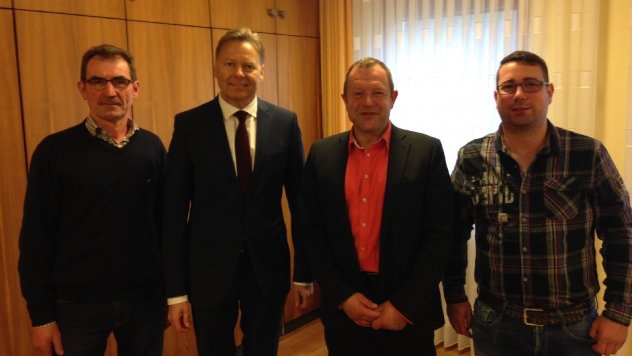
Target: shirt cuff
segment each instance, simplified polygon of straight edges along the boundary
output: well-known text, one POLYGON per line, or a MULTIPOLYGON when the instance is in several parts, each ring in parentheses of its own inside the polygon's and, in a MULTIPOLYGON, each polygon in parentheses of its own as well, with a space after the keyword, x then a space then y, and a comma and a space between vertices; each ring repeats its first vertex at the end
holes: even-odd
POLYGON ((603 315, 609 319, 626 326, 629 326, 631 322, 631 318, 629 314, 630 308, 626 305, 618 303, 607 303, 603 312, 603 315))
POLYGON ((295 282, 297 281, 293 282, 293 286, 294 285, 300 286, 313 287, 313 282, 295 282))
POLYGON ((455 286, 446 284, 444 280, 443 284, 444 298, 446 304, 451 304, 460 303, 468 300, 468 298, 463 285, 459 285, 455 286))
POLYGON ((180 304, 181 303, 188 302, 188 295, 185 295, 176 297, 168 298, 167 299, 167 304, 170 305, 180 304))

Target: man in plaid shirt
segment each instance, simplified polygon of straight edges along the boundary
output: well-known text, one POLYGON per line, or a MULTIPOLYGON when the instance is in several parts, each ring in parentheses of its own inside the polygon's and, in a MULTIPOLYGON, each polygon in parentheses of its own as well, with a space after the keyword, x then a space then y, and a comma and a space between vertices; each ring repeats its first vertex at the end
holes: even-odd
POLYGON ((444 281, 444 291, 450 322, 458 333, 473 337, 476 355, 576 355, 614 354, 625 342, 632 314, 632 214, 628 193, 623 181, 605 147, 595 139, 554 126, 546 117, 554 91, 544 60, 531 52, 517 51, 502 59, 497 75, 497 89, 494 94, 501 121, 499 131, 470 142, 461 148, 452 178, 456 193, 455 247, 444 281), (476 255, 475 276, 479 287, 473 313, 464 290, 468 238, 475 224, 476 255), (597 316, 595 297, 599 289, 594 239, 595 232, 603 242, 602 253, 606 275, 605 310, 597 316))

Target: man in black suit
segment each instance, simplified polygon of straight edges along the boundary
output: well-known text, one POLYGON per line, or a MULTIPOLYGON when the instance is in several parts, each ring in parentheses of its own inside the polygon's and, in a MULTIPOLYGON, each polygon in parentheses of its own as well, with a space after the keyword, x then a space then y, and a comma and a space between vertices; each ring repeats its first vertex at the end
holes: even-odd
POLYGON ((299 201, 299 189, 303 165, 303 148, 296 114, 257 98, 257 86, 263 79, 264 48, 258 36, 245 27, 226 32, 216 47, 214 74, 221 92, 216 98, 198 107, 176 115, 173 135, 169 150, 166 182, 163 239, 165 279, 169 308, 169 319, 178 331, 189 331, 193 317, 199 355, 235 355, 234 331, 239 308, 242 312, 240 325, 244 335, 244 354, 276 355, 284 305, 289 288, 290 260, 281 205, 282 192, 284 187, 292 216, 292 235, 296 245, 294 281, 300 282, 296 289, 302 307, 311 295, 311 275, 297 242, 301 213, 299 201), (246 148, 246 164, 241 147, 244 139, 246 148))
POLYGON ((444 324, 438 288, 450 244, 453 215, 452 189, 441 143, 435 138, 398 128, 391 123, 389 115, 397 96, 389 69, 379 59, 365 58, 353 64, 347 72, 342 97, 353 126, 351 130, 320 141, 313 145, 306 163, 302 194, 308 230, 307 239, 315 277, 322 290, 323 300, 321 309, 326 341, 330 355, 434 355, 433 330, 444 324))

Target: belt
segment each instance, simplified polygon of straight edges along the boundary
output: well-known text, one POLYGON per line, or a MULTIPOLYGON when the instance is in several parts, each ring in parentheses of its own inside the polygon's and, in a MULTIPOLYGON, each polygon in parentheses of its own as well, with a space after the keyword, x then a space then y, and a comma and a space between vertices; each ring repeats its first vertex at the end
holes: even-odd
POLYGON ((549 309, 525 307, 509 302, 502 302, 494 300, 490 298, 481 298, 482 301, 494 309, 501 311, 504 315, 521 321, 528 326, 545 326, 558 325, 563 323, 568 324, 576 323, 583 319, 594 307, 594 303, 590 301, 569 306, 558 309, 549 309))

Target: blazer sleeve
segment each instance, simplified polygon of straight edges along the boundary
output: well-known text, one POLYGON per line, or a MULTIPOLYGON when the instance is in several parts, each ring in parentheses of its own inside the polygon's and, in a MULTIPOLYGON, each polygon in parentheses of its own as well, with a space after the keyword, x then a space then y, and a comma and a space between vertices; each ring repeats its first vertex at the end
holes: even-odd
POLYGON ((168 298, 184 295, 188 294, 188 264, 187 257, 188 239, 187 226, 190 201, 192 197, 193 181, 193 171, 188 150, 187 139, 188 123, 185 116, 177 115, 175 119, 174 130, 169 148, 163 195, 164 202, 162 243, 163 255, 163 268, 165 280, 165 291, 168 298))
MULTIPOLYGON (((345 219, 346 206, 342 197, 342 207, 336 207, 327 203, 332 194, 323 179, 320 178, 320 170, 326 171, 331 157, 327 149, 319 149, 327 145, 320 143, 313 144, 305 165, 301 195, 305 212, 305 220, 306 232, 305 239, 310 262, 311 262, 315 279, 321 287, 324 303, 332 308, 336 308, 357 290, 346 281, 334 255, 332 249, 344 250, 342 234, 338 229, 342 230, 341 225, 331 229, 331 224, 337 224, 329 220, 333 216, 341 216, 345 219), (330 246, 330 238, 339 244, 335 247, 330 246), (333 238, 328 234, 334 234, 333 238)), ((353 250, 354 246, 350 245, 349 249, 353 250)), ((352 240, 348 239, 351 244, 352 240)))
POLYGON ((291 231, 294 250, 294 269, 293 280, 296 282, 312 282, 313 278, 310 266, 306 256, 304 238, 305 235, 303 206, 300 201, 300 187, 302 180, 304 161, 304 150, 302 140, 301 133, 296 114, 293 114, 289 139, 290 145, 287 168, 284 179, 284 185, 287 199, 291 215, 291 231))

